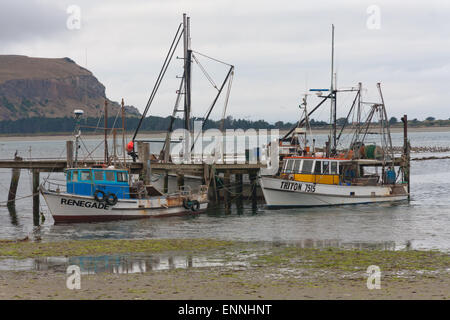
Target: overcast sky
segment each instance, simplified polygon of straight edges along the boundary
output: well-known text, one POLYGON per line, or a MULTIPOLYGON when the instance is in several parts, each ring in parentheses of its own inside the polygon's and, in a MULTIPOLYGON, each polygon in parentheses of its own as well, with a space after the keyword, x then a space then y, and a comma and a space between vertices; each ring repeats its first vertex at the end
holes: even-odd
MULTIPOLYGON (((80 65, 89 69, 105 85, 108 98, 118 101, 123 97, 127 103, 143 110, 170 44, 185 11, 191 18, 192 49, 235 65, 235 75, 227 113, 235 118, 262 119, 270 121, 295 121, 300 115, 297 105, 307 88, 325 88, 330 87, 331 23, 335 25, 335 55, 338 87, 351 87, 362 81, 365 90, 362 98, 368 101, 377 101, 376 83, 381 82, 389 116, 399 117, 406 112, 410 119, 431 116, 444 119, 450 118, 449 102, 450 98, 450 1, 424 0, 399 1, 329 0, 325 1, 207 0, 178 1, 164 0, 91 1, 63 0, 2 0, 0 7, 0 54, 18 54, 36 57, 70 57, 80 65), (72 16, 66 11, 71 4, 80 7, 81 29, 69 29, 66 22, 72 16), (372 6, 379 8, 379 20, 372 6)), ((149 114, 166 116, 172 113, 179 79, 175 77, 182 74, 182 60, 175 58, 149 114)), ((195 116, 202 116, 216 92, 203 77, 198 67, 193 65, 193 108, 195 116)), ((227 73, 227 67, 198 56, 201 64, 206 68, 218 85, 227 73)), ((343 94, 339 101, 339 116, 345 115, 354 97, 343 94)), ((328 108, 312 116, 323 120, 328 120, 328 108)), ((219 118, 224 103, 221 99, 213 118, 219 118)), ((308 100, 311 109, 319 100, 312 95, 308 100)))

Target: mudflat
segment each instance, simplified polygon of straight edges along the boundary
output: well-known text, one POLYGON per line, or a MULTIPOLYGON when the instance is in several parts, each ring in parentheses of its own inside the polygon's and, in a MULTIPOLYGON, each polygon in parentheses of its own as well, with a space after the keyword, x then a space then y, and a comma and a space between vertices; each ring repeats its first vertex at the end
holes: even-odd
POLYGON ((0 247, 0 259, 27 259, 54 255, 59 256, 65 251, 70 254, 97 255, 111 254, 122 248, 120 252, 157 254, 200 255, 222 262, 214 266, 184 267, 173 267, 166 270, 150 270, 138 273, 120 273, 100 272, 93 274, 81 273, 81 288, 70 290, 66 285, 68 275, 60 270, 0 271, 0 299, 228 299, 450 299, 450 255, 439 251, 403 250, 399 251, 328 248, 304 248, 289 244, 278 245, 255 242, 246 243, 203 239, 179 239, 151 240, 115 240, 55 242, 51 243, 15 242, 3 242, 0 247), (367 268, 374 264, 380 268, 380 289, 368 289, 368 277, 367 268))

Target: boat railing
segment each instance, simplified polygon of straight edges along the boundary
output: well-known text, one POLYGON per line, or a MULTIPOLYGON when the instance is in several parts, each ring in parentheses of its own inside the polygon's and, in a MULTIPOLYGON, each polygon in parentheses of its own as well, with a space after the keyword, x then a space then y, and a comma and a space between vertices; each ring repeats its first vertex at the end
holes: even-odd
POLYGON ((52 180, 47 179, 42 182, 41 185, 42 186, 49 191, 59 193, 66 190, 66 185, 52 180))

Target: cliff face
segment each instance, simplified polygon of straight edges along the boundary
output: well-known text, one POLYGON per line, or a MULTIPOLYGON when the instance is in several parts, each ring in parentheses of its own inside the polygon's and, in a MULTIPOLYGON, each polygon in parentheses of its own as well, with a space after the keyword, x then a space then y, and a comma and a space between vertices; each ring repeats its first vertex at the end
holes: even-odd
MULTIPOLYGON (((14 120, 23 118, 40 116, 45 117, 72 117, 74 109, 83 109, 86 116, 98 117, 102 115, 105 99, 108 103, 110 116, 115 115, 120 105, 116 102, 111 101, 106 98, 104 86, 95 78, 91 72, 79 66, 69 58, 54 59, 40 58, 33 58, 22 56, 0 55, 0 120, 14 120)), ((136 116, 140 113, 135 107, 126 106, 127 114, 136 116)))

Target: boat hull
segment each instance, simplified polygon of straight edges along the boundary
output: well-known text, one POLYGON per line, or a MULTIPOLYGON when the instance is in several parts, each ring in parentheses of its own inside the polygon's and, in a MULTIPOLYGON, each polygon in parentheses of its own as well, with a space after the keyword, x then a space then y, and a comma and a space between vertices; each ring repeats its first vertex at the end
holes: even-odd
POLYGON ((260 180, 266 203, 269 208, 286 207, 305 207, 328 206, 369 203, 403 201, 408 199, 408 195, 406 191, 406 186, 401 185, 393 186, 351 186, 335 185, 315 184, 270 177, 261 177, 260 180))
POLYGON ((57 223, 86 222, 93 222, 117 220, 122 220, 163 217, 184 215, 197 214, 206 210, 208 205, 207 200, 203 199, 199 199, 199 204, 198 208, 188 209, 183 206, 182 200, 169 198, 164 196, 147 199, 119 199, 114 206, 108 205, 104 202, 97 202, 94 197, 86 196, 81 196, 65 193, 59 193, 40 189, 56 224, 57 223))

